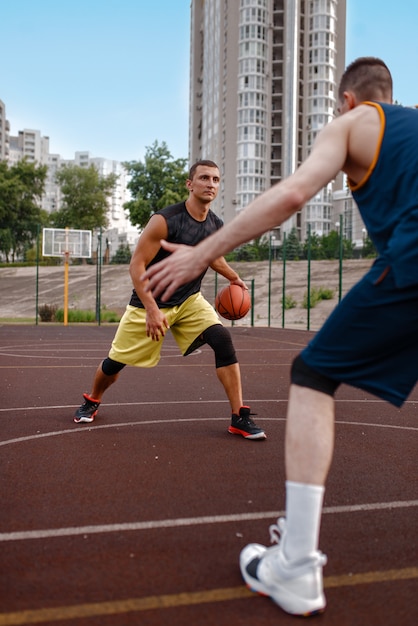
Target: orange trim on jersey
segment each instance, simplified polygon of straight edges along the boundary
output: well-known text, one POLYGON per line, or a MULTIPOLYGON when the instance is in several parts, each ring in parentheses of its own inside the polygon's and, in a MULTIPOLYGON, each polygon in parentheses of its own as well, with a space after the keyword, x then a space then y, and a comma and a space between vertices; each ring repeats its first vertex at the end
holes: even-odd
POLYGON ((351 191, 356 191, 365 184, 371 175, 374 169, 377 162, 379 156, 384 133, 385 127, 385 116, 382 108, 379 103, 371 101, 366 101, 361 104, 369 105, 376 108, 379 114, 381 124, 380 129, 376 150, 372 161, 364 177, 360 181, 359 183, 355 184, 348 180, 348 183, 351 191))

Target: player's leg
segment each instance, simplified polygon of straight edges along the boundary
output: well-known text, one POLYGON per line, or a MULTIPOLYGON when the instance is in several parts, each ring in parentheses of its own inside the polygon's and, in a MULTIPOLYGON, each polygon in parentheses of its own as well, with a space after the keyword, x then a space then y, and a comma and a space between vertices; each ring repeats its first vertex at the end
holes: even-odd
POLYGON ((286 479, 286 519, 279 519, 278 524, 271 527, 272 539, 279 544, 269 549, 259 544, 249 544, 242 552, 240 558, 241 569, 244 579, 251 588, 270 597, 287 612, 297 615, 307 615, 323 611, 326 605, 322 580, 322 568, 327 558, 318 551, 320 524, 325 481, 329 470, 334 448, 334 393, 337 386, 335 382, 319 376, 304 365, 299 356, 292 368, 292 383, 290 388, 287 417, 285 444, 286 479))
POLYGON ((163 340, 157 342, 148 337, 146 333, 146 313, 144 309, 128 306, 119 324, 108 357, 98 366, 93 381, 91 394, 83 394, 84 401, 75 414, 74 419, 76 423, 93 421, 97 413, 103 394, 118 378, 120 371, 127 365, 142 367, 154 367, 159 361, 163 340))
POLYGON ((251 418, 250 406, 243 405, 243 401, 240 368, 230 333, 225 327, 218 323, 206 329, 202 335, 203 340, 214 350, 216 372, 218 379, 223 386, 231 407, 231 423, 228 429, 229 433, 240 435, 249 440, 262 440, 266 438, 264 430, 257 426, 251 418))
POLYGON ((208 327, 202 334, 203 341, 209 345, 214 352, 216 372, 218 379, 224 387, 233 414, 239 414, 239 410, 243 406, 241 376, 240 369, 230 333, 219 323, 208 327))
POLYGON ((269 596, 287 612, 295 614, 310 614, 324 609, 325 601, 322 586, 322 567, 327 560, 317 549, 325 481, 333 455, 334 439, 334 392, 341 381, 373 393, 397 406, 401 405, 417 381, 418 335, 416 316, 418 305, 418 288, 397 289, 392 276, 385 271, 385 260, 379 260, 359 284, 352 289, 293 365, 286 432, 286 519, 279 519, 277 525, 272 528, 274 537, 281 533, 281 540, 278 546, 267 548, 258 544, 250 544, 241 553, 241 571, 248 585, 257 591, 269 596))
POLYGON ((171 331, 183 355, 186 356, 206 343, 213 349, 215 356, 215 364, 217 376, 224 388, 231 407, 231 424, 228 431, 251 439, 265 439, 265 432, 255 424, 251 418, 250 407, 243 405, 243 401, 240 369, 230 333, 221 323, 213 307, 199 293, 191 296, 180 306, 176 312, 172 311, 168 314, 171 331))
MULTIPOLYGON (((242 394, 241 377, 240 368, 238 362, 236 362, 229 365, 220 366, 216 366, 216 374, 218 379, 223 386, 229 401, 232 413, 239 414, 239 410, 243 405, 242 394)), ((220 356, 215 353, 215 359, 220 356)))
POLYGON ((121 370, 125 367, 125 364, 113 360, 108 357, 102 361, 97 369, 93 381, 92 389, 90 394, 83 393, 84 402, 77 410, 73 418, 75 423, 90 423, 94 420, 101 402, 102 397, 104 393, 117 379, 121 370))

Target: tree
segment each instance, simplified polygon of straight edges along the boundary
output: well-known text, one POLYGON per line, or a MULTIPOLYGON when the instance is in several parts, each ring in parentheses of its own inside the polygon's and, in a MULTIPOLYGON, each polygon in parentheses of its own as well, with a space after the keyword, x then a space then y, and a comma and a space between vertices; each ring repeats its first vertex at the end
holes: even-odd
POLYGON ((252 242, 243 245, 237 248, 226 255, 225 256, 228 262, 240 262, 244 261, 249 262, 261 261, 269 258, 269 240, 264 237, 254 239, 252 242))
POLYGON ((51 219, 55 228, 71 228, 85 230, 92 230, 107 226, 108 200, 116 186, 118 176, 112 173, 106 176, 101 177, 96 167, 92 165, 87 168, 75 165, 65 165, 56 173, 56 180, 60 187, 63 198, 63 205, 61 209, 51 214, 51 219))
POLYGON ((316 232, 310 234, 310 240, 308 239, 304 242, 303 247, 303 255, 306 260, 308 257, 308 250, 310 245, 310 256, 311 260, 317 260, 326 258, 323 250, 322 241, 323 237, 320 237, 316 232))
MULTIPOLYGON (((340 234, 335 230, 330 232, 328 235, 323 235, 322 240, 323 258, 330 259, 338 259, 340 255, 340 234)), ((342 245, 342 256, 347 259, 353 257, 354 244, 350 240, 343 238, 342 245)))
POLYGON ((296 228, 292 228, 292 229, 286 239, 283 243, 282 248, 282 256, 286 255, 286 260, 299 260, 302 256, 303 249, 298 237, 296 228))
POLYGON ((39 203, 43 193, 47 172, 47 166, 39 166, 24 159, 9 167, 5 161, 0 161, 0 250, 5 256, 8 263, 11 256, 12 261, 33 243, 36 236, 38 225, 46 222, 46 214, 40 208, 39 203))
POLYGON ((132 256, 132 253, 128 243, 124 244, 120 244, 110 262, 112 264, 129 264, 132 256))
POLYGON ((340 239, 340 235, 338 231, 332 230, 327 235, 323 235, 322 240, 322 246, 324 257, 322 258, 331 259, 339 259, 340 239))
POLYGON ((368 235, 364 238, 362 252, 362 257, 367 258, 373 258, 377 256, 377 251, 372 241, 368 235))
POLYGON ((187 159, 178 159, 174 160, 165 142, 159 145, 156 140, 151 147, 147 147, 144 162, 138 161, 130 161, 123 164, 130 177, 128 187, 132 196, 132 200, 124 204, 124 208, 128 210, 132 224, 144 229, 152 214, 159 209, 186 199, 188 195, 185 185, 188 173, 186 169, 187 159))

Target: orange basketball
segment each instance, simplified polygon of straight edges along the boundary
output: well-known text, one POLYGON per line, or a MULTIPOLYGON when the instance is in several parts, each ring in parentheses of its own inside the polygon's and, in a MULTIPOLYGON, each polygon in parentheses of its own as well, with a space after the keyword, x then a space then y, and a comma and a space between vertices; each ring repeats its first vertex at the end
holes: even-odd
POLYGON ((234 284, 230 284, 221 289, 217 294, 215 300, 215 307, 220 316, 228 320, 237 320, 242 318, 247 314, 251 307, 251 299, 248 290, 234 284))

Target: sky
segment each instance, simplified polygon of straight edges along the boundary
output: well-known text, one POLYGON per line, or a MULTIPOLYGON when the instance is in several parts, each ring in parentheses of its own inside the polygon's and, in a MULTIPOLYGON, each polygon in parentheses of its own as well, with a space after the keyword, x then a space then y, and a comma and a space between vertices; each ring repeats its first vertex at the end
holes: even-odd
MULTIPOLYGON (((73 159, 76 151, 89 151, 91 155, 120 161, 143 160, 147 148, 155 142, 165 142, 174 158, 188 158, 190 15, 190 0, 0 0, 1 31, 0 38, 0 99, 6 104, 6 116, 10 123, 12 136, 24 129, 38 130, 50 139, 50 152, 60 154, 63 159, 73 159)), ((418 57, 418 2, 414 0, 347 0, 346 64, 360 56, 368 55, 382 57, 390 68, 394 79, 394 99, 405 105, 418 105, 418 84, 415 77, 418 57)))

